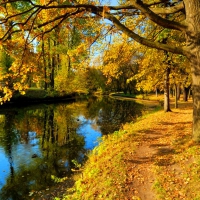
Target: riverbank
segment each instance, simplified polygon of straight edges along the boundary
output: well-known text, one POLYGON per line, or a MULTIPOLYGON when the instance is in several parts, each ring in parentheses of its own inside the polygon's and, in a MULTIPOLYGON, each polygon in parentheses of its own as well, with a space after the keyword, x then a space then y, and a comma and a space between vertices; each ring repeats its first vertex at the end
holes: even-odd
POLYGON ((199 168, 200 158, 200 149, 199 145, 195 144, 192 139, 192 102, 181 102, 178 109, 172 109, 173 112, 166 113, 159 111, 145 116, 141 118, 135 123, 125 124, 122 129, 109 136, 103 137, 101 145, 96 148, 91 154, 87 162, 79 175, 77 175, 75 185, 63 199, 79 199, 84 200, 91 199, 136 199, 147 200, 164 199, 196 199, 200 198, 199 182, 200 166, 199 168))
POLYGON ((43 103, 47 104, 50 103, 63 102, 70 101, 74 101, 78 98, 85 98, 86 96, 86 94, 80 93, 75 93, 77 92, 66 94, 68 93, 61 93, 54 91, 47 91, 43 89, 35 88, 31 88, 27 89, 25 94, 23 94, 23 95, 18 92, 15 92, 10 100, 5 102, 1 105, 1 108, 6 107, 11 107, 16 105, 19 106, 38 104, 43 103))

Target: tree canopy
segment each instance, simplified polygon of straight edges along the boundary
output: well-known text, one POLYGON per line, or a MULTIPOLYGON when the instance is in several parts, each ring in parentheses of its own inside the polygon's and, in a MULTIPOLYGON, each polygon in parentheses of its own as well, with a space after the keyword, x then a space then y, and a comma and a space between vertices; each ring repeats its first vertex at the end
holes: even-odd
MULTIPOLYGON (((194 113, 193 115, 194 123, 193 131, 195 140, 200 140, 200 103, 199 105, 200 97, 200 58, 199 54, 200 50, 199 38, 200 32, 199 28, 200 16, 199 10, 200 8, 200 2, 195 0, 131 0, 119 1, 118 5, 113 6, 104 2, 81 0, 12 0, 0 0, 0 7, 1 12, 0 17, 0 41, 5 51, 13 60, 5 76, 2 78, 6 84, 2 88, 4 95, 2 99, 4 101, 10 98, 12 94, 12 89, 22 91, 27 88, 27 80, 30 79, 30 72, 37 72, 41 69, 35 62, 43 56, 43 66, 51 66, 49 72, 45 71, 43 75, 45 79, 49 76, 53 77, 58 73, 59 65, 59 57, 56 51, 66 34, 64 32, 69 29, 70 40, 68 40, 68 44, 73 44, 77 48, 76 52, 81 53, 81 57, 77 58, 77 56, 69 55, 67 50, 66 56, 70 56, 68 59, 68 67, 71 67, 69 61, 73 60, 82 63, 82 58, 85 57, 90 50, 91 45, 93 44, 106 33, 123 33, 140 44, 160 50, 186 56, 190 60, 193 86, 192 88, 194 103, 194 113), (47 40, 53 32, 56 34, 47 42, 52 52, 49 56, 44 52, 40 55, 36 50, 37 45, 42 43, 46 37, 47 40), (79 47, 78 41, 85 44, 79 47), (107 25, 105 19, 111 21, 107 25)), ((54 87, 54 81, 50 77, 50 86, 54 87)), ((33 79, 37 82, 38 73, 33 79)), ((72 45, 69 51, 73 50, 72 45)))

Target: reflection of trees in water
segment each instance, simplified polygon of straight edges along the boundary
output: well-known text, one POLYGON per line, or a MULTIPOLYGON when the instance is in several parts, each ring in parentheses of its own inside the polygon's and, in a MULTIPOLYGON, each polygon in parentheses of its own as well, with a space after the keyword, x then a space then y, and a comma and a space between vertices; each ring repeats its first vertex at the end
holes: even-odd
POLYGON ((121 125, 127 122, 134 121, 137 117, 142 115, 142 110, 143 106, 133 101, 122 101, 110 99, 105 99, 104 107, 100 110, 98 121, 97 123, 100 127, 102 134, 107 134, 112 133, 117 130, 119 130, 121 125))
POLYGON ((84 115, 86 119, 92 119, 97 121, 97 125, 98 125, 100 129, 102 134, 107 134, 112 133, 120 128, 121 124, 125 123, 126 122, 134 121, 137 117, 142 115, 142 109, 144 108, 142 104, 139 104, 133 101, 122 101, 109 98, 97 99, 99 98, 90 98, 88 101, 86 113, 85 111, 84 115))
MULTIPOLYGON (((13 183, 15 173, 13 163, 12 147, 13 143, 16 143, 17 137, 18 136, 14 133, 12 125, 13 119, 14 119, 13 116, 14 113, 12 112, 8 112, 5 116, 4 126, 3 128, 3 132, 1 132, 1 138, 2 138, 1 142, 1 146, 3 147, 8 158, 9 165, 10 169, 10 180, 7 180, 8 183, 12 184, 12 181, 13 183)), ((11 194, 12 199, 14 194, 15 195, 13 190, 13 194, 12 192, 11 194)), ((12 188, 11 189, 12 191, 12 188)))
MULTIPOLYGON (((118 101, 107 98, 102 99, 91 99, 87 102, 82 102, 78 103, 53 105, 43 106, 39 108, 18 109, 17 112, 6 113, 4 121, 0 125, 0 132, 2 140, 0 140, 0 145, 4 148, 8 158, 10 159, 10 176, 7 178, 6 183, 1 190, 0 195, 0 199, 18 199, 22 200, 26 198, 30 190, 40 190, 45 189, 47 185, 51 186, 53 183, 51 179, 51 175, 57 176, 57 177, 70 176, 71 168, 75 167, 71 160, 76 160, 81 161, 84 157, 85 150, 84 149, 85 142, 83 136, 77 134, 78 128, 88 122, 81 122, 78 117, 81 115, 90 120, 96 120, 103 134, 111 133, 119 129, 120 125, 125 122, 134 120, 139 115, 141 115, 141 105, 134 102, 123 101, 118 101), (15 169, 15 163, 13 163, 13 156, 16 152, 12 152, 14 145, 17 149, 18 144, 25 145, 31 149, 36 148, 37 157, 35 158, 27 157, 27 163, 23 163, 15 169)), ((22 151, 22 155, 16 155, 20 157, 24 155, 22 151)))
POLYGON ((10 115, 5 117, 5 125, 2 129, 2 131, 6 131, 1 135, 6 144, 0 143, 0 144, 5 150, 9 159, 11 168, 10 175, 7 179, 5 184, 1 190, 0 195, 0 199, 26 199, 29 191, 45 189, 49 184, 49 186, 55 183, 51 180, 51 175, 54 175, 58 177, 62 177, 71 174, 71 168, 75 166, 72 162, 73 159, 80 160, 84 152, 84 138, 76 133, 76 129, 79 125, 77 118, 72 116, 73 110, 68 109, 67 105, 59 107, 49 106, 42 109, 19 111, 10 115), (40 153, 34 159, 30 157, 27 158, 29 164, 23 163, 14 171, 12 156, 12 150, 13 140, 15 141, 15 145, 22 144, 32 146, 32 140, 37 140, 37 154, 40 153), (40 129, 39 134, 35 134, 35 139, 32 134, 30 138, 30 131, 36 131, 34 129, 40 129), (14 133, 18 133, 17 137, 14 133))

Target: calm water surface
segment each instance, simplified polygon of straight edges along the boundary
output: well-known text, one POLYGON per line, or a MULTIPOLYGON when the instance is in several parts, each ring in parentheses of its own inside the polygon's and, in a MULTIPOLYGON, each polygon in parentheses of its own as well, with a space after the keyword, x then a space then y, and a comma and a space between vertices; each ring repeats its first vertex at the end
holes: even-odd
POLYGON ((26 107, 16 107, 0 109, 0 200, 14 200, 31 199, 31 195, 32 191, 46 190, 56 184, 52 179, 52 176, 57 177, 70 177, 75 167, 74 162, 80 163, 84 162, 87 152, 95 147, 98 143, 98 138, 106 134, 112 133, 120 128, 121 124, 132 121, 142 114, 145 109, 143 105, 130 101, 120 101, 108 98, 90 99, 87 101, 78 101, 71 103, 65 103, 45 105, 45 104, 26 107))

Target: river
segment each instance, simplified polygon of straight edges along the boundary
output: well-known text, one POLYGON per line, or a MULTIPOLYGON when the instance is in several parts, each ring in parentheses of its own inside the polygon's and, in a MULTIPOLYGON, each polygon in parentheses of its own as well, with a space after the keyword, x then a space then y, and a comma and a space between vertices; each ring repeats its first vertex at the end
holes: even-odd
POLYGON ((76 166, 76 163, 83 163, 87 157, 87 152, 93 149, 98 143, 100 137, 118 130, 124 123, 136 120, 138 116, 140 116, 147 110, 146 107, 133 101, 122 101, 109 98, 91 98, 87 100, 77 100, 73 102, 69 102, 53 104, 40 104, 29 106, 13 106, 0 109, 0 200, 16 200, 31 199, 32 194, 38 191, 51 189, 56 183, 53 177, 71 177, 76 166))

